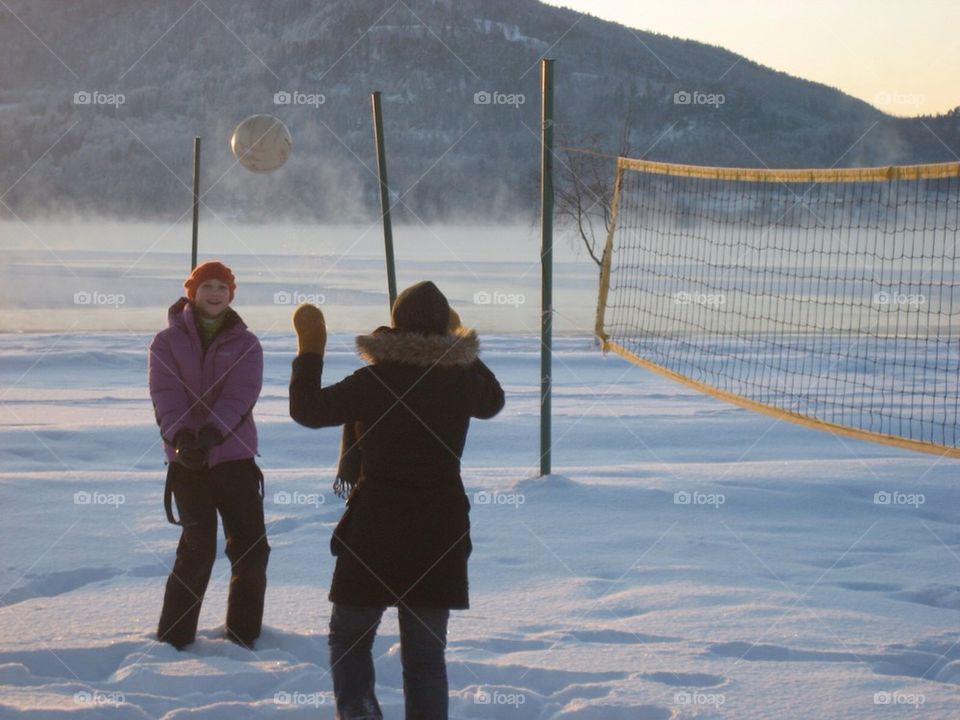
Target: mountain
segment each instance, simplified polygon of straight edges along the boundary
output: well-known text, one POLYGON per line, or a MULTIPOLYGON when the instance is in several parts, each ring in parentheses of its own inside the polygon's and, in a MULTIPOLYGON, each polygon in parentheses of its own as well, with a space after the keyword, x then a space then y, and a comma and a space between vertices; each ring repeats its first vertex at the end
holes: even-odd
POLYGON ((190 209, 193 135, 203 137, 202 187, 205 205, 220 217, 270 221, 285 218, 361 221, 376 217, 377 199, 369 92, 382 90, 389 175, 401 218, 497 221, 535 212, 539 153, 539 57, 556 58, 556 124, 558 141, 615 154, 625 138, 632 155, 679 162, 751 166, 846 166, 948 161, 960 147, 960 115, 896 119, 835 89, 779 73, 718 47, 640 31, 530 0, 271 0, 166 0, 162 2, 95 0, 9 0, 0 7, 0 188, 0 216, 74 212, 174 220, 190 209), (257 176, 234 164, 227 142, 235 124, 252 113, 274 113, 290 127, 295 152, 284 169, 257 176))

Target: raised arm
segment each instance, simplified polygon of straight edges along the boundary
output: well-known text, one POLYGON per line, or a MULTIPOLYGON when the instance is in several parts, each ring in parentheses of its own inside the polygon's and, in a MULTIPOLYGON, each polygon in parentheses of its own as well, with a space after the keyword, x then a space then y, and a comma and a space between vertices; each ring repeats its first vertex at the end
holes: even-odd
POLYGON ((299 424, 314 428, 342 425, 361 419, 367 399, 369 384, 367 376, 369 368, 362 368, 340 382, 324 388, 322 384, 323 357, 316 353, 302 353, 293 360, 289 392, 290 417, 299 424))
POLYGON ((321 311, 313 305, 306 304, 298 307, 293 316, 293 321, 298 343, 298 354, 293 362, 289 393, 289 407, 291 418, 301 425, 315 428, 339 425, 359 419, 365 402, 368 396, 369 380, 368 373, 363 369, 339 383, 323 388, 322 383, 323 357, 326 344, 326 331, 325 320, 321 311))

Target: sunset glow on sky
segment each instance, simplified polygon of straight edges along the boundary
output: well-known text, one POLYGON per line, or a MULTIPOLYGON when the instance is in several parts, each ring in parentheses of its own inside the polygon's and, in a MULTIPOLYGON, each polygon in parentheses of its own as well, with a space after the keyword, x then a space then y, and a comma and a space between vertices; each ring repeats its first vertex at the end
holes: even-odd
MULTIPOLYGON (((563 6, 638 29, 719 45, 759 63, 796 76, 830 85, 872 104, 888 114, 907 116, 942 113, 960 105, 960 3, 955 0, 815 0, 783 2, 772 0, 670 0, 666 2, 639 2, 635 0, 548 0, 548 4, 563 6)), ((649 52, 639 41, 638 52, 649 52)))

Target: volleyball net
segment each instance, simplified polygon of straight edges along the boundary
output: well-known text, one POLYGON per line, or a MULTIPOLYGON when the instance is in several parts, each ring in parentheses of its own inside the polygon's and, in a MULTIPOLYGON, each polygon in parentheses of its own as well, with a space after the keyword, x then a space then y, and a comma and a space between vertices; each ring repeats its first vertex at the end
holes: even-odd
POLYGON ((603 348, 697 389, 747 408, 844 435, 960 458, 958 419, 960 372, 960 297, 957 270, 958 219, 960 215, 960 163, 871 168, 772 170, 691 166, 618 158, 609 231, 603 257, 596 326, 603 348))

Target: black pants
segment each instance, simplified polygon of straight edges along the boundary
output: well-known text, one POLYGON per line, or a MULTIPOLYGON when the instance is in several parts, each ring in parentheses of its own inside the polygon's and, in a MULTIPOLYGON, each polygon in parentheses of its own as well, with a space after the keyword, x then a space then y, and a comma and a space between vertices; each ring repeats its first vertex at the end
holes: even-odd
POLYGON ((266 587, 266 571, 270 549, 267 541, 263 515, 262 473, 252 458, 221 463, 210 469, 192 472, 178 463, 170 463, 168 474, 182 525, 182 532, 173 569, 168 579, 158 630, 158 638, 180 648, 194 641, 202 602, 216 557, 218 511, 222 519, 226 541, 225 552, 231 563, 231 571, 226 620, 227 635, 230 639, 250 647, 260 634, 266 587))

